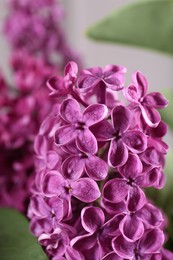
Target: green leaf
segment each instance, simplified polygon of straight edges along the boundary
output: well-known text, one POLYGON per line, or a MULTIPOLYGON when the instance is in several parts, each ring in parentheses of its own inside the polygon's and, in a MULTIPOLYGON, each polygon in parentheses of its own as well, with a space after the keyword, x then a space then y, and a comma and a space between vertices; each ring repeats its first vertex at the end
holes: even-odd
POLYGON ((48 259, 41 247, 38 243, 36 238, 33 237, 30 232, 27 219, 22 215, 16 211, 11 209, 0 209, 0 259, 3 260, 44 260, 48 259))
POLYGON ((112 14, 88 29, 87 34, 90 37, 96 40, 105 41, 116 43, 127 44, 145 47, 164 52, 171 54, 173 54, 173 0, 152 0, 148 1, 139 2, 124 7, 124 8, 117 10, 112 14))
POLYGON ((169 89, 162 89, 162 92, 169 101, 169 103, 168 107, 164 108, 166 109, 160 110, 160 111, 162 118, 169 126, 170 130, 172 130, 173 132, 173 118, 172 114, 173 110, 173 90, 169 89))

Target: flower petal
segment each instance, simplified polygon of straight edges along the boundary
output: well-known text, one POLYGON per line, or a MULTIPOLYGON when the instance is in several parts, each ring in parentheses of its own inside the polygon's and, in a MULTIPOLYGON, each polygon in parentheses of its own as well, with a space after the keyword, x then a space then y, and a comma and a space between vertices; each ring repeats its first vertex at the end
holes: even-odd
POLYGON ((159 124, 161 120, 161 118, 160 114, 156 109, 145 106, 140 105, 142 106, 140 106, 142 114, 142 115, 147 125, 149 125, 151 127, 157 127, 159 124))
POLYGON ((111 142, 108 154, 108 162, 111 167, 114 167, 121 166, 125 164, 128 158, 128 151, 126 147, 123 143, 121 139, 117 141, 113 139, 111 142))
POLYGON ((108 173, 108 167, 107 163, 98 157, 96 156, 90 156, 86 159, 85 168, 87 173, 89 177, 95 180, 104 180, 106 177, 108 173))
POLYGON ((149 203, 148 203, 146 204, 145 204, 143 208, 142 208, 136 213, 137 217, 141 219, 141 220, 152 228, 153 227, 157 227, 157 226, 159 227, 164 221, 163 217, 160 210, 156 207, 153 205, 149 203))
POLYGON ((163 231, 162 231, 159 229, 152 229, 148 231, 147 231, 142 238, 139 243, 140 252, 144 254, 157 253, 161 248, 165 240, 163 231))
POLYGON ((130 242, 125 239, 121 234, 120 236, 113 239, 112 241, 112 245, 113 249, 118 255, 124 259, 132 259, 132 258, 134 255, 135 246, 134 242, 130 242))
POLYGON ((129 109, 126 107, 122 105, 120 105, 115 107, 114 107, 111 113, 111 117, 114 129, 114 133, 124 133, 129 127, 132 119, 132 115, 129 109))
POLYGON ((89 233, 79 236, 76 237, 71 240, 70 245, 75 249, 80 252, 88 249, 92 248, 96 242, 96 236, 94 233, 93 235, 89 233))
POLYGON ((113 251, 109 253, 104 256, 101 260, 121 260, 123 259, 119 256, 113 251))
POLYGON ((72 195, 75 197, 84 202, 88 202, 89 203, 94 201, 100 197, 100 191, 98 186, 96 182, 95 181, 88 178, 82 178, 80 179, 79 179, 72 184, 72 190, 73 188, 72 195))
POLYGON ((61 194, 63 185, 64 183, 64 179, 62 175, 56 171, 49 171, 45 176, 43 180, 42 188, 45 195, 49 197, 52 197, 53 195, 58 196, 61 194))
POLYGON ((111 140, 113 138, 114 130, 110 123, 106 120, 104 120, 102 121, 97 124, 90 127, 90 129, 94 135, 96 137, 97 141, 104 141, 111 140))
POLYGON ((144 226, 141 220, 139 219, 134 215, 126 215, 120 223, 119 227, 122 234, 126 240, 130 242, 134 242, 140 239, 142 236, 144 232, 144 226))
POLYGON ((138 92, 137 86, 133 85, 132 85, 128 86, 129 87, 123 89, 122 92, 124 96, 128 101, 132 103, 136 103, 139 104, 140 94, 138 92))
POLYGON ((103 198, 108 201, 110 202, 117 203, 123 201, 127 195, 128 194, 129 186, 128 186, 126 181, 122 179, 117 179, 119 178, 115 179, 114 179, 107 181, 103 188, 103 198))
POLYGON ((77 133, 77 132, 73 126, 65 125, 66 126, 59 127, 55 133, 55 143, 58 145, 64 145, 69 143, 70 142, 76 137, 77 133))
POLYGON ((61 116, 66 122, 71 123, 75 123, 81 120, 81 111, 79 103, 74 99, 70 98, 65 100, 64 100, 62 104, 61 105, 60 110, 60 114, 61 116))
POLYGON ((74 155, 70 156, 66 159, 64 161, 61 167, 63 176, 67 179, 74 180, 78 179, 82 174, 84 169, 85 164, 83 159, 80 157, 76 155, 77 156, 74 155))
POLYGON ((77 146, 82 152, 90 154, 95 154, 97 152, 98 148, 98 146, 97 141, 95 137, 91 132, 89 129, 85 129, 85 130, 80 132, 77 136, 76 142, 77 146))
POLYGON ((50 207, 47 204, 44 199, 41 195, 36 195, 32 196, 30 204, 30 208, 32 209, 32 213, 38 217, 42 218, 48 216, 50 211, 50 207))
POLYGON ((127 178, 127 179, 129 178, 134 179, 139 175, 142 173, 142 169, 143 167, 141 161, 137 155, 136 154, 132 154, 130 153, 127 161, 123 166, 119 167, 119 171, 123 177, 127 178))
POLYGON ((88 127, 89 127, 101 121, 107 116, 108 110, 106 106, 102 104, 93 104, 89 106, 84 110, 83 116, 83 120, 88 127))
POLYGON ((101 206, 105 209, 107 213, 114 216, 116 214, 122 213, 123 212, 127 210, 125 201, 122 201, 118 203, 112 203, 108 201, 103 198, 102 198, 101 202, 101 206))
POLYGON ((146 197, 144 192, 137 186, 134 186, 130 187, 128 196, 127 201, 128 210, 131 212, 135 212, 142 208, 146 202, 146 197))
POLYGON ((134 73, 133 72, 132 79, 133 83, 137 86, 138 93, 140 98, 146 95, 146 94, 148 90, 148 84, 147 80, 143 74, 139 71, 138 71, 134 73))
POLYGON ((81 214, 81 219, 82 225, 85 230, 90 233, 93 233, 97 231, 103 226, 105 219, 104 213, 103 212, 100 208, 92 206, 90 206, 82 209, 81 214))
POLYGON ((117 215, 116 215, 113 217, 103 225, 101 235, 102 237, 106 237, 107 235, 111 235, 112 237, 115 236, 120 235, 119 225, 124 216, 123 214, 119 214, 117 215))
POLYGON ((122 140, 128 147, 133 153, 140 153, 145 151, 147 147, 147 139, 146 135, 139 131, 129 131, 124 134, 123 133, 122 140))
POLYGON ((167 106, 168 105, 168 101, 161 93, 157 92, 153 92, 148 94, 144 97, 143 102, 147 107, 158 108, 163 108, 167 106))

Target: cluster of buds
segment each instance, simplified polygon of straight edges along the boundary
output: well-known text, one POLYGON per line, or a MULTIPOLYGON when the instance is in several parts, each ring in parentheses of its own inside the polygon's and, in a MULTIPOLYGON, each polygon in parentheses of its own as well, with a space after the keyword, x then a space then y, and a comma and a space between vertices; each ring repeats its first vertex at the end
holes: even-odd
POLYGON ((4 25, 4 32, 14 51, 19 51, 26 52, 32 55, 36 55, 43 58, 47 63, 53 63, 63 68, 64 66, 70 59, 79 60, 78 54, 74 52, 68 43, 62 27, 62 22, 64 18, 64 11, 59 1, 53 0, 9 0, 9 12, 4 25))
POLYGON ((35 159, 36 175, 35 182, 32 188, 32 196, 28 211, 31 231, 36 236, 50 258, 54 260, 67 259, 87 260, 134 259, 173 259, 172 253, 163 248, 166 239, 164 231, 166 220, 162 213, 145 195, 144 188, 153 187, 160 190, 165 184, 165 177, 163 171, 168 145, 162 140, 167 131, 167 126, 161 119, 157 110, 165 107, 169 102, 158 92, 147 93, 148 84, 144 75, 138 71, 132 75, 132 82, 129 87, 124 87, 124 78, 126 71, 124 67, 113 65, 107 65, 104 69, 96 67, 79 71, 76 63, 70 61, 65 68, 64 77, 54 76, 47 83, 52 98, 56 100, 56 104, 50 114, 43 122, 35 141, 35 149, 36 155, 35 159), (118 98, 117 91, 121 92, 122 100, 118 98))

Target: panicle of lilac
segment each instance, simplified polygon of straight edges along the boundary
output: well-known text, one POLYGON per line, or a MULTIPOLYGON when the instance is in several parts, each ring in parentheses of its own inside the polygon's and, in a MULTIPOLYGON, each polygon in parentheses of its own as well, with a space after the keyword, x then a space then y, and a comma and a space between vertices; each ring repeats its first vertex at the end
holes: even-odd
POLYGON ((72 59, 77 61, 81 63, 79 55, 72 50, 66 38, 62 24, 64 17, 64 11, 60 1, 52 0, 40 0, 36 1, 20 0, 9 0, 8 3, 9 12, 7 15, 6 20, 4 24, 4 32, 14 52, 19 51, 28 53, 33 56, 39 56, 49 64, 56 64, 61 70, 67 62, 72 59))
POLYGON ((148 117, 144 116, 143 110, 149 111, 156 114, 157 108, 164 107, 167 103, 166 99, 159 94, 146 93, 146 81, 142 74, 137 73, 136 82, 133 78, 135 94, 128 87, 124 88, 124 78, 125 68, 113 65, 108 65, 103 69, 97 67, 79 71, 76 63, 70 61, 65 68, 64 77, 54 75, 47 83, 51 99, 56 100, 57 104, 49 115, 43 122, 38 135, 35 140, 35 157, 36 173, 35 182, 32 188, 32 196, 28 210, 31 230, 45 250, 50 259, 90 260, 92 254, 92 259, 96 260, 125 259, 172 259, 172 253, 163 248, 166 238, 164 230, 167 222, 163 212, 149 201, 145 195, 144 188, 152 187, 159 189, 163 187, 165 182, 164 170, 165 158, 168 147, 163 138, 167 131, 167 126, 161 119, 155 124, 148 124, 151 114, 147 112, 148 117), (133 97, 139 96, 137 100, 129 105, 125 103, 130 100, 126 92, 133 97), (126 99, 125 101, 118 98, 117 92, 122 90, 126 99))
MULTIPOLYGON (((17 87, 9 86, 5 81, 2 74, 0 80, 0 87, 3 95, 0 101, 0 120, 1 124, 0 129, 0 150, 2 155, 0 161, 1 168, 0 177, 0 207, 14 207, 21 211, 26 213, 26 210, 30 194, 30 187, 34 177, 34 157, 33 144, 35 136, 36 135, 43 120, 51 110, 53 100, 48 99, 48 91, 45 85, 47 80, 56 70, 54 67, 46 65, 42 60, 31 57, 28 55, 20 53, 20 55, 15 54, 12 58, 11 64, 13 72, 13 77, 17 87)), ((51 158, 51 153, 49 152, 47 157, 51 158)))

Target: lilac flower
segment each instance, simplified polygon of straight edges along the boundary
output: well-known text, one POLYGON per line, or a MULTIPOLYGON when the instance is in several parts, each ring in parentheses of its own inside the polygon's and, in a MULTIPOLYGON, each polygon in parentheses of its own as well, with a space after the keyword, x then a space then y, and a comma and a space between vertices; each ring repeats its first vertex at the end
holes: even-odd
POLYGON ((138 258, 143 259, 151 259, 151 257, 157 255, 162 246, 164 242, 164 236, 163 232, 159 229, 150 229, 145 232, 145 233, 143 237, 138 241, 136 243, 130 242, 124 239, 123 236, 119 236, 116 238, 112 240, 112 245, 115 252, 121 257, 127 259, 134 259, 138 258))
POLYGON ((104 141, 111 140, 110 146, 108 154, 108 161, 110 166, 115 167, 120 166, 125 164, 128 158, 129 151, 133 153, 140 153, 144 152, 147 147, 147 138, 141 131, 137 130, 131 130, 130 128, 132 119, 132 115, 129 109, 122 105, 120 105, 113 108, 111 112, 111 116, 113 128, 106 120, 102 121, 99 125, 92 129, 93 133, 95 134, 98 141, 104 141))
POLYGON ((66 179, 64 179, 62 175, 59 173, 55 171, 51 171, 46 174, 44 179, 43 182, 43 191, 46 196, 50 197, 55 196, 57 196, 63 200, 65 204, 65 208, 64 210, 67 214, 67 218, 72 215, 71 214, 71 197, 73 196, 78 199, 84 202, 88 203, 92 202, 96 200, 100 197, 100 192, 98 187, 95 181, 90 179, 91 178, 81 178, 74 181, 66 179))
POLYGON ((31 225, 31 229, 35 235, 39 235, 45 232, 49 233, 51 230, 56 228, 59 224, 60 220, 62 220, 64 212, 63 211, 63 203, 61 199, 54 197, 47 199, 39 195, 36 195, 32 197, 30 208, 33 210, 27 213, 30 218, 32 218, 31 225))
POLYGON ((79 78, 78 83, 78 87, 81 92, 87 92, 93 89, 93 88, 101 86, 102 88, 107 87, 114 90, 121 90, 123 87, 124 79, 124 75, 126 72, 126 68, 120 66, 112 65, 107 65, 103 70, 99 67, 95 67, 83 70, 80 75, 79 78))
POLYGON ((121 215, 113 218, 107 222, 105 224, 105 217, 103 212, 100 208, 92 206, 90 206, 82 209, 81 216, 82 225, 84 229, 87 233, 84 234, 80 236, 78 236, 72 239, 71 244, 75 249, 84 254, 88 250, 92 249, 92 251, 96 250, 97 252, 97 258, 93 259, 98 259, 102 256, 102 252, 107 252, 107 250, 110 250, 110 242, 112 239, 112 237, 119 234, 119 230, 118 225, 121 219, 121 215))
POLYGON ((14 0, 9 0, 9 12, 6 18, 4 25, 4 32, 14 51, 20 51, 28 53, 34 56, 38 56, 42 58, 47 64, 51 64, 55 63, 61 68, 70 60, 77 60, 80 64, 80 60, 79 56, 69 45, 63 30, 62 27, 62 23, 64 15, 64 11, 59 1, 51 0, 28 1, 14 0))
MULTIPOLYGON (((145 105, 141 99, 131 105, 125 106, 114 90, 118 90, 123 86, 124 69, 113 65, 108 66, 103 70, 99 68, 88 69, 78 73, 78 69, 75 63, 71 62, 65 68, 64 77, 54 76, 48 81, 48 86, 51 91, 50 95, 57 104, 49 116, 44 119, 38 135, 35 140, 36 163, 36 174, 35 183, 32 188, 33 194, 28 211, 28 216, 31 220, 30 227, 32 231, 39 239, 50 259, 54 260, 77 259, 95 260, 124 259, 154 259, 169 258, 171 254, 163 249, 165 223, 165 218, 160 210, 148 201, 143 189, 152 186, 158 189, 163 187, 165 180, 163 169, 165 162, 165 156, 168 148, 162 137, 166 134, 167 128, 161 120, 155 128, 147 125, 141 114, 140 106, 145 105)), ((140 86, 139 91, 144 88, 145 82, 144 78, 140 80, 138 79, 140 86)), ((148 99, 145 90, 142 95, 144 96, 143 100, 148 99)), ((154 111, 156 107, 155 103, 149 107, 154 111)), ((160 94, 155 95, 157 102, 160 94)))
POLYGON ((157 127, 161 119, 159 114, 156 109, 159 108, 164 108, 168 103, 166 99, 159 93, 158 92, 154 92, 147 94, 148 86, 147 80, 146 79, 142 73, 138 72, 137 72, 135 73, 134 73, 132 78, 133 82, 133 84, 123 90, 124 95, 126 99, 130 102, 134 110, 135 109, 139 109, 147 125, 151 127, 157 127))
POLYGON ((60 145, 64 145, 75 139, 76 140, 76 144, 80 150, 86 153, 93 154, 97 152, 98 148, 96 139, 90 130, 89 127, 99 122, 105 118, 107 114, 107 107, 104 105, 99 104, 95 104, 91 105, 84 110, 83 115, 81 112, 80 106, 78 102, 76 100, 72 99, 66 99, 62 104, 60 110, 60 115, 62 118, 66 123, 67 124, 63 126, 58 129, 55 134, 55 142, 60 145))
POLYGON ((102 180, 105 179, 108 173, 108 167, 106 162, 95 155, 83 153, 76 147, 75 142, 72 142, 66 146, 63 147, 64 151, 68 152, 69 156, 65 159, 62 165, 62 173, 65 178, 75 180, 79 178, 84 173, 84 169, 90 179, 98 180, 102 180))

